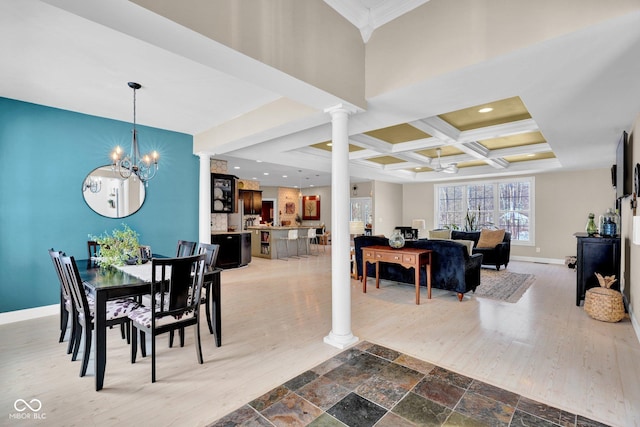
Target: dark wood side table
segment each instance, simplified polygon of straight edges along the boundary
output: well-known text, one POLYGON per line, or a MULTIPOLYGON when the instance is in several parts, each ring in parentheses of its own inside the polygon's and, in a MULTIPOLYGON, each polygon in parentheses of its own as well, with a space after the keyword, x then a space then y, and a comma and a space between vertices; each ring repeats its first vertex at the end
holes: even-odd
POLYGON ((586 291, 591 288, 600 286, 595 273, 599 273, 603 276, 615 275, 618 280, 612 287, 612 289, 620 290, 620 254, 621 242, 619 237, 590 237, 585 233, 575 233, 574 235, 577 239, 577 262, 576 305, 580 306, 582 300, 584 300, 586 291))
POLYGON ((415 248, 406 248, 394 249, 388 246, 375 245, 361 248, 363 252, 363 276, 362 280, 363 286, 363 293, 366 293, 367 268, 367 263, 376 263, 376 288, 379 288, 379 262, 391 263, 400 265, 405 268, 415 268, 415 273, 416 305, 420 304, 420 271, 422 266, 425 266, 427 276, 426 280, 427 284, 427 297, 431 300, 431 272, 432 252, 431 250, 415 248))

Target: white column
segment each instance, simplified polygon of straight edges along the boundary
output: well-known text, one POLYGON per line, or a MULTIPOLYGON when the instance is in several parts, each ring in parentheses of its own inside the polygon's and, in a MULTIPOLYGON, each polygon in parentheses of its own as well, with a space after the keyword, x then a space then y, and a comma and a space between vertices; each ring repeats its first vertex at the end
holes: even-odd
POLYGON ((358 341, 351 331, 351 289, 350 266, 349 215, 350 198, 349 194, 350 176, 349 172, 348 127, 348 117, 351 111, 342 105, 339 105, 326 110, 332 116, 332 160, 331 199, 332 207, 331 215, 332 233, 332 329, 324 339, 325 343, 343 349, 358 341))
POLYGON ((211 243, 211 174, 210 155, 203 153, 197 153, 200 159, 199 180, 199 242, 206 243, 211 243))

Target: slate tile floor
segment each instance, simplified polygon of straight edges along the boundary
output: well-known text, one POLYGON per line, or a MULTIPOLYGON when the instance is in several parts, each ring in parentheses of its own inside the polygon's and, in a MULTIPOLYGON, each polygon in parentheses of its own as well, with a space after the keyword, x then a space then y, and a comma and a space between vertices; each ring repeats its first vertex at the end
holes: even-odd
POLYGON ((210 426, 350 426, 354 427, 455 426, 567 426, 585 427, 606 426, 601 423, 542 404, 518 395, 372 343, 362 342, 276 388, 215 422, 210 426))

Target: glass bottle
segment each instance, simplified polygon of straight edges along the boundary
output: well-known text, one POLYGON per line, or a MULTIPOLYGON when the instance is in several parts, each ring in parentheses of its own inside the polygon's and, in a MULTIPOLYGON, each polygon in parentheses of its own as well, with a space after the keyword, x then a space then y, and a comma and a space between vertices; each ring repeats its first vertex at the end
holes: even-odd
POLYGON ((610 207, 605 214, 600 216, 599 221, 600 230, 600 234, 604 237, 616 237, 618 230, 618 224, 617 213, 616 215, 610 207))
POLYGON ((588 217, 588 221, 586 225, 585 229, 587 233, 590 237, 595 235, 598 231, 594 220, 595 216, 593 213, 589 213, 588 217))

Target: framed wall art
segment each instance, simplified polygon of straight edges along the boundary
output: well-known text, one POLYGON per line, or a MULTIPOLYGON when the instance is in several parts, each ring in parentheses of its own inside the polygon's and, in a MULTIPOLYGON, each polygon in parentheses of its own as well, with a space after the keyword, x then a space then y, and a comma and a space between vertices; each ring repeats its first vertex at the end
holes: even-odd
POLYGON ((302 220, 320 220, 320 196, 303 196, 302 203, 302 220))

